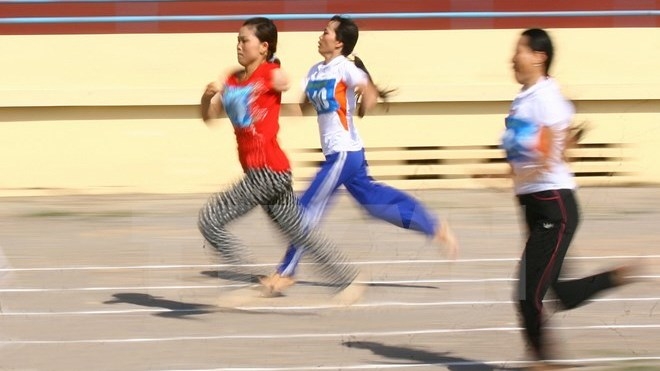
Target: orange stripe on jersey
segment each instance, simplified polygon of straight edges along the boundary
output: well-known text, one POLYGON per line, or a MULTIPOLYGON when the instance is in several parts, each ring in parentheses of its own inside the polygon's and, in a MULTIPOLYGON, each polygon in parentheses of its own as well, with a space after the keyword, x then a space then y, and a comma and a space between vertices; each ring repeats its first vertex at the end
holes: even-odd
POLYGON ((348 131, 348 124, 346 114, 347 116, 347 105, 348 103, 346 95, 347 86, 343 81, 339 81, 336 85, 335 90, 335 98, 339 105, 337 112, 338 115, 344 129, 348 131))
POLYGON ((552 133, 548 127, 542 125, 539 135, 539 140, 537 146, 537 150, 539 150, 543 155, 547 157, 550 151, 552 143, 552 133))

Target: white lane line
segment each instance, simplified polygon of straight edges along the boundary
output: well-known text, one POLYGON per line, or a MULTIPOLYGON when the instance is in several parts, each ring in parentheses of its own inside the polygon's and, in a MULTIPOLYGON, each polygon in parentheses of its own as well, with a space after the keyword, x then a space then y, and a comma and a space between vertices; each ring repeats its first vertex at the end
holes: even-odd
MULTIPOLYGON (((131 270, 154 269, 183 269, 206 268, 249 267, 273 267, 277 265, 273 263, 266 264, 246 264, 240 265, 218 264, 192 264, 188 265, 184 264, 154 265, 118 266, 80 266, 58 267, 7 268, 0 268, 0 272, 19 272, 42 271, 70 271, 93 270, 131 270)), ((518 262, 519 258, 487 258, 465 259, 449 260, 451 259, 403 260, 361 261, 346 263, 352 265, 394 265, 417 264, 469 263, 498 262, 518 262)), ((566 260, 618 260, 622 259, 626 260, 645 259, 660 259, 660 255, 610 255, 603 256, 567 257, 566 260)), ((302 265, 314 265, 314 263, 302 263, 302 265)))
MULTIPOLYGON (((376 369, 394 369, 427 367, 432 366, 436 367, 481 366, 493 366, 501 368, 505 368, 508 366, 525 366, 533 364, 529 361, 519 360, 507 360, 505 361, 452 361, 437 363, 404 363, 394 364, 390 363, 376 364, 366 364, 323 366, 274 367, 230 367, 206 369, 164 369, 158 371, 285 371, 289 370, 293 371, 314 370, 353 370, 376 369)), ((615 363, 626 362, 655 361, 660 360, 660 356, 637 356, 635 357, 614 357, 592 358, 561 359, 549 360, 550 363, 574 365, 574 364, 615 363)))
MULTIPOLYGON (((229 284, 227 285, 174 285, 152 286, 135 286, 103 287, 80 287, 58 288, 0 288, 0 293, 31 293, 54 292, 81 291, 113 291, 160 290, 174 290, 197 289, 215 289, 248 287, 254 284, 229 284)), ((370 285, 386 285, 409 284, 453 283, 476 283, 499 282, 512 282, 516 280, 508 278, 488 278, 486 279, 448 279, 426 280, 411 280, 389 281, 359 281, 362 283, 370 285)))
MULTIPOLYGON (((191 336, 158 337, 146 338, 116 338, 94 339, 62 340, 0 340, 0 345, 71 344, 88 344, 101 343, 106 344, 129 343, 150 343, 161 342, 227 340, 271 340, 294 339, 325 339, 329 338, 346 339, 353 339, 359 337, 385 337, 447 334, 497 332, 519 332, 521 327, 485 327, 483 328, 461 328, 388 331, 372 331, 341 333, 309 333, 287 334, 245 334, 223 335, 191 336)), ((660 324, 652 324, 632 325, 599 325, 577 326, 551 326, 547 329, 562 331, 567 330, 637 330, 660 329, 660 324)))
MULTIPOLYGON (((0 288, 0 293, 32 293, 55 292, 88 291, 106 291, 149 290, 174 290, 197 289, 210 289, 239 288, 254 285, 252 284, 229 284, 225 285, 173 285, 151 286, 130 286, 108 287, 80 287, 58 288, 0 288)), ((360 283, 377 286, 382 285, 402 285, 425 284, 453 284, 476 283, 502 283, 517 282, 517 278, 463 278, 461 279, 426 279, 404 280, 374 281, 359 281, 360 283)), ((637 276, 629 276, 633 278, 651 280, 660 279, 660 275, 641 275, 637 276)), ((561 278, 560 281, 573 279, 575 278, 561 278)))
POLYGON ((212 268, 235 267, 261 267, 274 266, 274 264, 231 265, 219 264, 205 264, 193 265, 172 264, 168 265, 148 265, 126 266, 80 266, 58 267, 44 267, 22 268, 10 268, 0 269, 0 271, 26 272, 39 271, 73 271, 96 270, 132 270, 155 269, 182 269, 205 268, 214 269, 212 268))
POLYGON ((227 285, 179 285, 157 286, 130 286, 108 287, 87 287, 65 288, 4 288, 0 289, 0 293, 33 293, 56 292, 83 291, 128 291, 151 290, 169 290, 204 289, 239 288, 249 286, 248 284, 231 284, 227 285))
MULTIPOLYGON (((360 303, 354 304, 348 307, 344 305, 334 304, 281 305, 267 306, 254 305, 248 306, 239 306, 235 308, 239 310, 268 312, 285 312, 329 310, 333 309, 380 308, 417 307, 467 306, 513 305, 514 301, 504 300, 481 300, 477 301, 449 301, 427 302, 382 302, 360 303)), ((70 316, 103 315, 138 314, 147 313, 198 313, 202 311, 210 311, 219 312, 223 309, 218 306, 199 304, 199 308, 185 309, 151 308, 141 308, 106 310, 93 310, 73 311, 15 312, 0 312, 0 316, 28 317, 35 316, 70 316)), ((614 298, 592 299, 587 302, 602 302, 606 303, 621 302, 660 302, 660 297, 632 298, 614 298)), ((546 300, 546 304, 557 300, 546 300)))

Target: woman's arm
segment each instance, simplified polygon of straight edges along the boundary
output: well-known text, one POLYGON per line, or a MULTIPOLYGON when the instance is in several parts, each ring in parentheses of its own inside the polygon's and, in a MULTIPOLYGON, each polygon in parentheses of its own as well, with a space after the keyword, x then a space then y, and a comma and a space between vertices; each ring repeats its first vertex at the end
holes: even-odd
POLYGON ((210 82, 207 86, 201 98, 201 105, 200 107, 202 118, 205 122, 219 117, 222 109, 222 86, 217 82, 210 82))
POLYGON ((281 68, 277 68, 272 70, 272 86, 274 90, 282 92, 287 91, 290 87, 290 81, 287 75, 281 68))
POLYGON ((367 112, 372 110, 376 106, 379 95, 377 87, 370 81, 365 84, 358 85, 355 90, 357 95, 361 96, 360 104, 358 108, 358 116, 363 117, 367 112))
POLYGON ((537 149, 540 155, 540 163, 546 170, 549 166, 549 162, 554 139, 552 129, 547 126, 542 126, 540 131, 538 144, 537 149))

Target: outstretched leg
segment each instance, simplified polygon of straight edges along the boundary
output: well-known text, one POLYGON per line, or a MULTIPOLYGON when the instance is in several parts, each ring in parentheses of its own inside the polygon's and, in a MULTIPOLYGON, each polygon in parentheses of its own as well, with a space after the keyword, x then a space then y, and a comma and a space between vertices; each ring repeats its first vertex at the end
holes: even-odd
MULTIPOLYGON (((304 216, 303 220, 306 227, 313 228, 317 226, 321 219, 328 205, 330 200, 339 186, 352 176, 359 168, 363 160, 362 151, 356 152, 341 152, 326 156, 326 160, 321 167, 307 189, 300 198, 300 204, 304 210, 304 216)), ((291 277, 295 275, 295 271, 303 254, 303 249, 292 243, 288 248, 282 261, 278 267, 276 275, 271 278, 279 281, 281 277, 291 277)), ((292 279, 282 281, 283 284, 292 284, 292 279)))
POLYGON ((579 279, 564 281, 558 281, 553 286, 553 290, 557 296, 561 303, 561 309, 567 310, 575 308, 584 304, 589 299, 602 291, 618 286, 617 278, 618 270, 610 270, 598 274, 579 279))
POLYGON ((345 185, 350 194, 373 216, 402 228, 409 229, 421 232, 430 237, 435 237, 439 225, 437 217, 427 210, 421 202, 404 192, 389 186, 378 183, 367 174, 367 164, 365 160, 359 170, 345 185))
POLYGON ((268 215, 276 222, 280 229, 289 239, 293 245, 302 247, 304 253, 309 255, 319 266, 322 274, 328 278, 331 284, 340 290, 351 284, 358 274, 354 266, 348 264, 346 257, 336 249, 335 245, 313 228, 308 227, 303 219, 303 210, 295 196, 292 190, 283 193, 271 204, 265 206, 268 215))
POLYGON ((368 165, 365 159, 358 171, 345 185, 347 189, 352 195, 372 216, 403 228, 420 232, 431 238, 445 247, 446 253, 449 258, 455 259, 458 255, 459 246, 458 241, 446 220, 440 221, 438 217, 427 209, 421 202, 410 195, 400 190, 377 182, 367 174, 368 165))
POLYGON ((249 262, 245 250, 238 239, 226 229, 226 225, 232 221, 244 215, 258 205, 267 203, 289 186, 290 176, 285 174, 284 176, 265 170, 248 171, 241 180, 226 191, 213 194, 199 212, 198 227, 202 235, 229 264, 245 264, 249 262))

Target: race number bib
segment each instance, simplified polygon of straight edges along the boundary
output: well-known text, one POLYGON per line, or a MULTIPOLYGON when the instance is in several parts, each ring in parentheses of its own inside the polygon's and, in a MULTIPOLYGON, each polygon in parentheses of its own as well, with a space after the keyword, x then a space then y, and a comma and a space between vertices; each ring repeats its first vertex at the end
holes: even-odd
POLYGON ((318 114, 328 113, 337 111, 339 108, 339 104, 335 96, 335 87, 336 79, 331 79, 329 80, 319 80, 309 81, 306 87, 305 92, 310 102, 311 102, 318 114))

